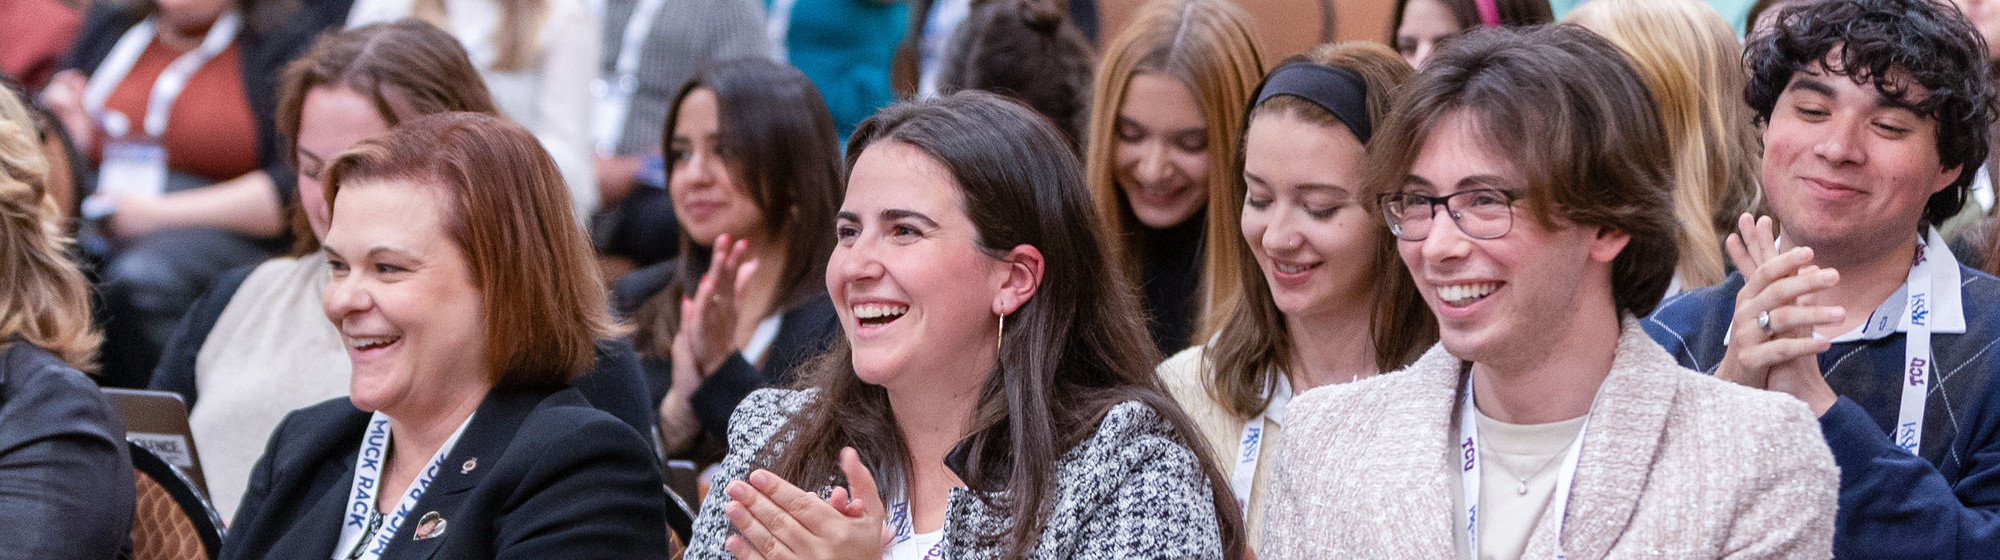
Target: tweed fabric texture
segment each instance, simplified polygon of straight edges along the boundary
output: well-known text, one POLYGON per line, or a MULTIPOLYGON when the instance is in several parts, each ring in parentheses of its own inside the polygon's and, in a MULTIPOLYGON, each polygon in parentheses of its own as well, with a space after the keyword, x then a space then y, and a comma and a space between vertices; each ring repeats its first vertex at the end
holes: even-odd
MULTIPOLYGON (((1561 539, 1568 558, 1830 558, 1838 473, 1814 417, 1805 405, 1786 395, 1739 386, 1683 369, 1630 318, 1624 319, 1616 353, 1590 418, 1561 539)), ((1390 558, 1456 558, 1458 465, 1451 464, 1464 363, 1446 352, 1440 343, 1406 370, 1355 383, 1310 390, 1292 401, 1287 416, 1293 445, 1284 446, 1271 494, 1259 556, 1276 560, 1341 557, 1390 558)), ((1560 513, 1545 513, 1530 537, 1525 559, 1555 556, 1560 513)))
MULTIPOLYGON (((1056 465, 1055 489, 1041 535, 1029 557, 1038 560, 1079 560, 1139 558, 1218 559, 1222 557, 1219 530, 1210 485, 1201 472, 1195 452, 1178 442, 1163 419, 1144 404, 1126 401, 1108 410, 1096 434, 1066 453, 1056 465)), ((691 560, 733 558, 721 547, 731 528, 721 511, 729 499, 723 491, 729 481, 743 479, 753 468, 754 457, 780 433, 786 421, 813 399, 814 392, 767 389, 752 394, 739 406, 729 425, 730 452, 719 467, 694 526, 694 538, 685 557, 691 560)), ((977 496, 970 489, 954 488, 947 502, 943 557, 957 559, 999 559, 1003 543, 979 541, 982 534, 1003 534, 1013 522, 1007 511, 992 505, 1004 503, 1005 491, 977 496)))

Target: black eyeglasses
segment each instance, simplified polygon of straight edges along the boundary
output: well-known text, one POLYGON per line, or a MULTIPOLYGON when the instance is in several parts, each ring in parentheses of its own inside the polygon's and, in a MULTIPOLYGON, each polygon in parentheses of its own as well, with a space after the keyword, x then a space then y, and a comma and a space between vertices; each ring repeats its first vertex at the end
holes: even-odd
POLYGON ((1495 189, 1471 189, 1440 197, 1404 192, 1382 194, 1379 198, 1381 209, 1392 233, 1402 240, 1419 241, 1426 239, 1431 229, 1436 207, 1443 206, 1462 232, 1474 239, 1487 240, 1499 238, 1510 232, 1513 219, 1512 205, 1520 196, 1510 191, 1495 189))

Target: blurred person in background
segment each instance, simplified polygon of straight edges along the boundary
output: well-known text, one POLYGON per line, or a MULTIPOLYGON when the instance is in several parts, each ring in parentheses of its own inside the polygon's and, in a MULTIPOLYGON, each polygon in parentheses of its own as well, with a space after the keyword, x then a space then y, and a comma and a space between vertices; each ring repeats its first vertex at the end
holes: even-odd
POLYGON ((841 192, 839 158, 831 121, 811 81, 797 69, 764 59, 741 59, 701 71, 683 87, 666 122, 669 191, 682 227, 675 234, 681 252, 676 259, 630 273, 614 286, 616 306, 637 326, 634 338, 658 411, 661 441, 669 456, 710 463, 722 458, 730 414, 744 397, 761 387, 790 385, 800 364, 825 349, 837 332, 836 316, 820 280, 833 243, 833 218, 841 192))
POLYGON ((1241 260, 1233 161, 1240 151, 1243 116, 1265 68, 1252 18, 1229 0, 1153 0, 1143 6, 1105 48, 1092 91, 1093 104, 1084 142, 1086 180, 1115 261, 1114 272, 1124 274, 1143 290, 1142 308, 1157 350, 1163 355, 1179 351, 1211 333, 1241 289, 1237 278, 1218 273, 1241 260))
POLYGON ((97 171, 83 215, 101 221, 83 236, 86 251, 105 260, 98 273, 104 304, 98 317, 105 330, 104 383, 121 387, 143 387, 174 324, 215 277, 232 268, 255 263, 282 251, 286 229, 282 211, 295 190, 274 121, 279 70, 309 44, 311 37, 339 20, 329 5, 251 0, 145 0, 136 2, 97 2, 86 15, 83 30, 42 98, 97 171))
POLYGON ((1449 40, 1465 32, 1479 27, 1528 26, 1551 22, 1554 18, 1550 4, 1544 0, 1396 0, 1392 13, 1389 44, 1398 50, 1412 66, 1421 69, 1430 56, 1449 40))
POLYGON ((591 132, 593 108, 592 83, 598 76, 603 31, 587 0, 353 0, 345 19, 348 29, 414 16, 445 30, 458 39, 479 71, 500 113, 529 129, 556 160, 573 200, 578 223, 583 225, 600 206, 599 187, 594 169, 595 153, 591 132))
POLYGON ((1742 62, 1742 48, 1726 21, 1708 5, 1697 0, 1594 0, 1567 14, 1566 20, 1596 32, 1621 48, 1645 82, 1663 118, 1674 158, 1674 211, 1681 224, 1681 257, 1669 295, 1722 282, 1728 271, 1721 238, 1734 229, 1736 216, 1755 209, 1758 193, 1759 145, 1750 109, 1738 96, 1747 81, 1742 62))
POLYGON ((607 0, 604 4, 602 53, 597 80, 591 85, 595 102, 591 132, 603 212, 593 223, 601 255, 623 259, 622 267, 647 267, 678 255, 674 232, 679 228, 665 190, 662 126, 676 92, 698 69, 713 63, 740 58, 769 56, 770 43, 764 38, 764 16, 759 0, 607 0))

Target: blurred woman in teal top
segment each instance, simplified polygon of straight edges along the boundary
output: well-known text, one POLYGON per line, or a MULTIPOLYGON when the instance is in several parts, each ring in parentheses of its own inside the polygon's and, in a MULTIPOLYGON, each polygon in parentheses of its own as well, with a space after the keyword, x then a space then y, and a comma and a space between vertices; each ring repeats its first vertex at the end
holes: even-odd
POLYGON ((908 8, 906 3, 893 0, 766 0, 767 31, 772 40, 773 58, 799 68, 813 83, 823 96, 836 125, 836 131, 842 143, 859 122, 894 100, 890 71, 894 50, 907 26, 908 8))

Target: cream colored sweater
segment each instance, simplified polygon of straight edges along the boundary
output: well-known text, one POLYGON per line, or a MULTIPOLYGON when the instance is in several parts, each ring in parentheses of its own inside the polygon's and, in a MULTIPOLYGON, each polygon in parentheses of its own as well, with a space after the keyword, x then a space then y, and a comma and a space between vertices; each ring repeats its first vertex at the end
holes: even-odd
MULTIPOLYGON (((1624 322, 1614 362, 1589 423, 1561 542, 1571 560, 1607 558, 1830 558, 1839 474, 1815 418, 1801 402, 1782 394, 1746 388, 1682 369, 1628 317, 1624 322)), ((1259 555, 1268 560, 1319 558, 1456 558, 1453 529, 1459 514, 1452 505, 1459 472, 1446 461, 1457 411, 1462 364, 1439 345, 1405 371, 1356 383, 1319 388, 1297 396, 1287 412, 1288 438, 1272 481, 1259 555)), ((1545 513, 1530 539, 1524 558, 1553 558, 1558 530, 1555 514, 1545 513)))

